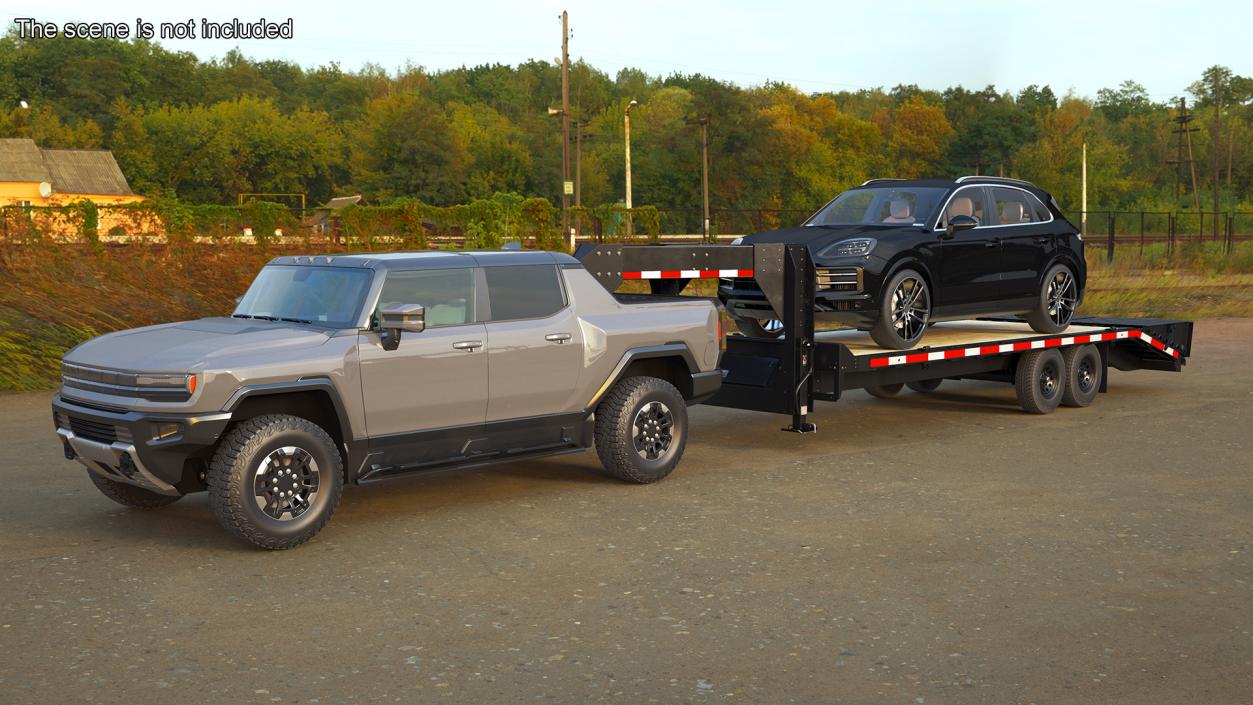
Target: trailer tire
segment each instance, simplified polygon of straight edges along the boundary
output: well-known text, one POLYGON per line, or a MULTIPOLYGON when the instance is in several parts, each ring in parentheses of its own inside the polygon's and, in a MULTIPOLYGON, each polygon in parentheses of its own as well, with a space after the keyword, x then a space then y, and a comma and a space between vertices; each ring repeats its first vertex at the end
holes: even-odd
POLYGON ((1102 384, 1103 368, 1099 352, 1094 345, 1087 344, 1067 347, 1062 353, 1066 371, 1066 382, 1061 403, 1069 407, 1086 407, 1094 401, 1102 384))
POLYGON ((273 550, 289 549, 308 541, 329 521, 341 497, 344 477, 342 457, 333 440, 320 426, 304 418, 282 414, 270 414, 251 418, 237 424, 222 438, 209 466, 206 479, 210 506, 221 525, 231 534, 258 547, 273 550))
POLYGON ((865 391, 871 396, 882 399, 889 399, 894 397, 900 392, 903 387, 903 383, 896 383, 885 385, 875 385, 866 387, 865 391))
POLYGON ((119 504, 132 508, 144 510, 156 509, 167 506, 181 499, 182 495, 167 495, 158 493, 130 484, 115 481, 88 470, 87 472, 94 486, 106 497, 119 504))
POLYGON ((923 393, 930 393, 936 391, 940 386, 943 380, 941 377, 934 379, 928 379, 911 381, 906 383, 906 386, 914 392, 923 393))
POLYGON ((1023 353, 1018 361, 1015 376, 1015 386, 1018 400, 1024 410, 1034 414, 1046 414, 1052 412, 1060 404, 1065 386, 1066 368, 1062 355, 1054 348, 1023 353))
POLYGON ((596 408, 594 432, 596 450, 603 467, 614 476, 624 481, 642 484, 656 482, 671 473, 681 458, 685 448, 687 428, 687 407, 682 395, 670 382, 655 377, 635 376, 618 381, 596 408))

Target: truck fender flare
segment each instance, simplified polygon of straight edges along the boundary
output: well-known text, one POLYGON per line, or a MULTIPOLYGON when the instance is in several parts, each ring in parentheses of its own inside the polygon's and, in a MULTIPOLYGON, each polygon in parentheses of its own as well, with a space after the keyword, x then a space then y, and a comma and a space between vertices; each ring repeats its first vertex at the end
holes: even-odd
POLYGON ((693 354, 685 343, 676 342, 650 346, 644 346, 628 349, 622 356, 606 380, 587 404, 585 408, 589 411, 595 408, 597 404, 606 392, 621 379, 628 366, 634 361, 646 359, 679 357, 684 360, 690 374, 695 375, 700 373, 700 369, 693 354))
POLYGON ((345 442, 351 444, 356 437, 345 408, 337 390, 329 378, 317 377, 284 382, 244 385, 237 389, 227 400, 222 407, 222 411, 232 413, 247 398, 297 392, 324 391, 330 399, 335 411, 345 442))

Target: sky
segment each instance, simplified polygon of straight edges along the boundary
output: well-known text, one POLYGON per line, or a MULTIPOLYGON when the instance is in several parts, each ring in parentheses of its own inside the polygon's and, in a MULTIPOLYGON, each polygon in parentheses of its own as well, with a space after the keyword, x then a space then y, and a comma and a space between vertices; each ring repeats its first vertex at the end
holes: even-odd
POLYGON ((560 56, 560 12, 570 11, 572 60, 582 59, 612 76, 622 67, 635 67, 656 75, 697 72, 745 86, 782 81, 809 93, 914 84, 933 90, 959 84, 971 89, 992 85, 1015 92, 1030 84, 1050 85, 1059 96, 1071 91, 1088 98, 1129 78, 1143 84, 1156 102, 1182 95, 1209 65, 1222 64, 1243 75, 1253 74, 1253 3, 1223 0, 1206 3, 1203 12, 1156 0, 1123 1, 895 0, 887 2, 696 0, 549 1, 545 0, 417 0, 264 2, 260 0, 216 0, 183 7, 164 0, 63 0, 46 4, 0 0, 0 20, 32 16, 44 22, 171 22, 205 18, 215 22, 293 19, 293 40, 166 40, 162 45, 212 59, 236 47, 254 59, 286 59, 309 67, 337 61, 346 70, 373 63, 392 71, 409 63, 434 70, 490 63, 514 64, 528 59, 555 60, 560 56))

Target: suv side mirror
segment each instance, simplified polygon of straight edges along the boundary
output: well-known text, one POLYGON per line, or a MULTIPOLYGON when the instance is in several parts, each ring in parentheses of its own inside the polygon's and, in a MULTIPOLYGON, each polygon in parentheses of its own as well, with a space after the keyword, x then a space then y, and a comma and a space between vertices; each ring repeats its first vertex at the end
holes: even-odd
POLYGON ((383 335, 382 343, 385 350, 394 350, 398 347, 401 336, 401 330, 420 334, 425 328, 425 311, 423 306, 419 304, 390 304, 379 309, 379 325, 383 335))
POLYGON ((946 230, 947 235, 952 236, 957 232, 972 229, 979 225, 978 220, 971 216, 965 215, 955 215, 950 218, 946 230))

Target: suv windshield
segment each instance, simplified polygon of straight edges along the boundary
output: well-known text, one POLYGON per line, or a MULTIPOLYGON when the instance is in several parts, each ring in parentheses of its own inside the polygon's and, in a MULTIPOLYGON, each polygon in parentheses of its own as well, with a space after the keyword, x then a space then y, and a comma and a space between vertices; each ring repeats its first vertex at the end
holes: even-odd
POLYGON ((820 226, 866 224, 899 225, 924 224, 939 205, 948 189, 940 187, 876 187, 852 189, 840 195, 808 220, 805 226, 820 226))
POLYGON ((236 307, 233 317, 296 321, 334 327, 356 327, 358 312, 371 280, 371 270, 357 268, 313 266, 270 265, 262 269, 236 307))

